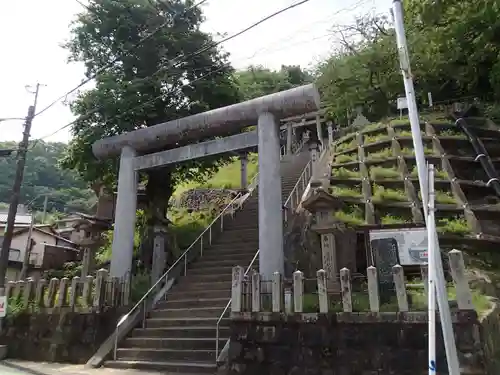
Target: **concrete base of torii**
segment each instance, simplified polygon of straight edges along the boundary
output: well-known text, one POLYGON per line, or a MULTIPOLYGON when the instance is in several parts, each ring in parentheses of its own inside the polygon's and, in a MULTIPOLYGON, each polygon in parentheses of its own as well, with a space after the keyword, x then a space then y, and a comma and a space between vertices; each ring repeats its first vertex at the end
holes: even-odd
MULTIPOLYGON (((314 85, 310 84, 226 107, 214 110, 97 141, 93 146, 94 155, 100 158, 120 155, 120 163, 111 266, 111 276, 120 278, 130 275, 133 253, 133 240, 134 236, 137 186, 137 166, 138 154, 144 155, 162 148, 172 148, 180 140, 197 139, 208 136, 215 136, 231 132, 237 133, 249 125, 258 123, 259 171, 259 244, 260 252, 259 261, 261 274, 264 279, 271 279, 273 273, 277 271, 282 272, 284 267, 282 207, 280 165, 279 120, 285 118, 318 110, 320 105, 319 94, 314 85)), ((157 158, 155 167, 159 167, 157 158)), ((169 164, 176 161, 169 159, 169 164)), ((199 143, 194 147, 201 147, 199 143)))

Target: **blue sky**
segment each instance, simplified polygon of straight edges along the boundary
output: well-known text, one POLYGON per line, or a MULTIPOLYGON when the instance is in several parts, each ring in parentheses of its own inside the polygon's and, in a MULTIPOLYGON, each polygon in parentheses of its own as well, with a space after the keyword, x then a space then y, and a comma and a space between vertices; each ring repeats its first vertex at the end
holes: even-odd
MULTIPOLYGON (((24 1, 0 1, 0 27, 2 58, 0 62, 0 117, 24 117, 33 97, 26 90, 24 86, 38 82, 48 85, 41 89, 39 104, 39 109, 78 84, 84 78, 82 65, 67 63, 67 52, 59 46, 68 38, 68 25, 78 12, 82 11, 82 7, 76 0, 24 0, 24 1)), ((370 12, 387 13, 391 5, 391 0, 312 0, 268 21, 245 34, 223 44, 223 48, 231 54, 230 60, 237 69, 253 64, 277 70, 282 64, 310 66, 327 56, 335 44, 335 37, 328 32, 334 24, 346 24, 356 16, 370 12)), ((203 27, 206 32, 232 34, 268 15, 297 1, 293 0, 254 0, 250 2, 241 0, 210 0, 203 8, 207 19, 203 27)), ((43 137, 55 131, 74 118, 66 105, 59 103, 34 120, 32 132, 32 138, 43 137)), ((0 122, 0 140, 21 140, 22 122, 0 122)), ((67 142, 70 138, 69 130, 64 130, 46 140, 67 142)), ((90 83, 83 88, 93 87, 90 83)))

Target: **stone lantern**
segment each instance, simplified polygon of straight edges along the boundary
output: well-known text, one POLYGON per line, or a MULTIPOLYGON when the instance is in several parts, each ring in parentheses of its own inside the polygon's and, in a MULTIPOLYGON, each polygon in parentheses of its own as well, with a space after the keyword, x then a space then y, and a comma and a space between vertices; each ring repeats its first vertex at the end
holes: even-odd
POLYGON ((327 275, 327 289, 330 294, 340 294, 339 274, 339 270, 344 267, 349 268, 353 273, 356 269, 356 234, 354 230, 345 227, 345 225, 335 218, 334 213, 345 206, 342 201, 326 192, 323 188, 311 182, 312 191, 307 199, 302 205, 304 209, 315 215, 315 224, 311 226, 311 230, 319 234, 321 238, 322 265, 327 275))
POLYGON ((102 235, 103 232, 109 230, 112 226, 111 219, 107 218, 101 218, 96 216, 79 213, 75 214, 81 217, 73 227, 76 230, 72 237, 73 242, 77 243, 83 251, 82 268, 81 277, 83 278, 93 272, 95 253, 104 242, 102 235))

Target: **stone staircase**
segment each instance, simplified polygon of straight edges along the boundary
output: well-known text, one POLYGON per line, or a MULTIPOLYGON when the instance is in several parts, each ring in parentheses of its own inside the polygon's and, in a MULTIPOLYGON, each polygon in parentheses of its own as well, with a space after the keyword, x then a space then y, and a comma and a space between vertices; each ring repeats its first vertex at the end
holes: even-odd
MULTIPOLYGON (((145 328, 134 328, 126 339, 119 344, 116 360, 109 360, 104 363, 104 367, 156 370, 172 373, 213 373, 216 369, 216 324, 231 296, 231 287, 232 267, 239 265, 246 268, 253 258, 259 246, 258 226, 258 194, 256 190, 235 217, 225 228, 221 236, 214 241, 211 247, 204 251, 203 256, 189 264, 187 275, 180 278, 168 293, 166 301, 158 303, 154 310, 150 312, 146 320, 145 328)), ((283 203, 286 200, 296 183, 303 169, 310 159, 308 150, 291 157, 285 157, 281 162, 282 190, 283 203)), ((223 347, 229 336, 229 318, 224 318, 221 323, 219 332, 220 336, 219 348, 223 347)), ((258 259, 253 265, 258 269, 258 259)))

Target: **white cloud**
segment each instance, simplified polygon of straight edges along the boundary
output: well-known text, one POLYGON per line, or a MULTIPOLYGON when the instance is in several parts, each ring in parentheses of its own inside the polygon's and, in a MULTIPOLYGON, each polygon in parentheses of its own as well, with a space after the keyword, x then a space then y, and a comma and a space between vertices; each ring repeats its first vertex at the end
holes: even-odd
MULTIPOLYGON (((33 98, 25 89, 25 85, 38 82, 48 85, 40 90, 39 110, 82 81, 84 70, 82 64, 67 64, 68 52, 59 46, 68 36, 68 26, 76 14, 84 9, 76 0, 53 0, 49 1, 27 0, 22 2, 12 1, 0 2, 0 33, 2 40, 1 48, 4 53, 0 62, 0 117, 24 117, 33 98)), ((328 32, 333 24, 346 22, 357 14, 363 14, 373 8, 380 12, 386 12, 390 6, 390 0, 350 0, 344 1, 312 0, 264 23, 223 45, 225 50, 231 53, 231 61, 236 68, 243 68, 251 64, 276 69, 285 64, 307 66, 328 54, 333 42, 328 32)), ((203 8, 207 19, 202 29, 209 32, 233 34, 275 11, 292 4, 292 0, 254 0, 250 3, 245 3, 241 0, 212 0, 203 8)), ((45 136, 55 131, 74 118, 67 107, 60 102, 34 120, 32 138, 45 136)), ((21 140, 22 122, 12 122, 0 122, 0 140, 21 140)), ((68 128, 47 139, 53 141, 68 141, 70 137, 68 128)))

